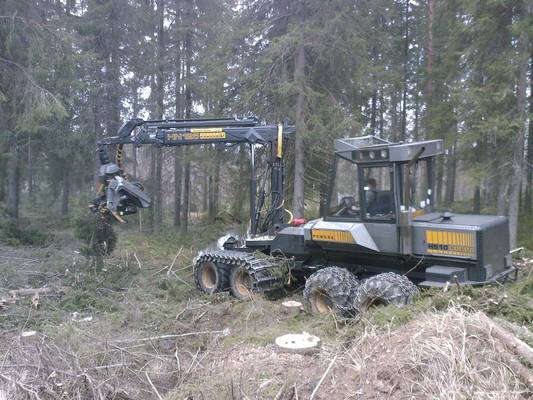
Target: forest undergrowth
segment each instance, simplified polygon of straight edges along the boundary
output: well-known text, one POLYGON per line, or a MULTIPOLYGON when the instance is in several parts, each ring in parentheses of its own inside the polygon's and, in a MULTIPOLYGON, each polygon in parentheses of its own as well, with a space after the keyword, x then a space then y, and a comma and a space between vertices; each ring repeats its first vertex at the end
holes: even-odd
MULTIPOLYGON (((493 337, 486 321, 494 321, 530 346, 533 342, 533 262, 527 250, 517 262, 521 266, 517 282, 478 288, 463 288, 451 286, 446 290, 423 291, 411 306, 400 309, 391 306, 373 308, 355 320, 341 320, 334 315, 320 317, 286 312, 279 299, 259 296, 250 302, 239 302, 227 295, 204 296, 195 289, 192 277, 192 261, 199 250, 214 243, 223 228, 198 225, 186 237, 169 231, 156 235, 140 235, 132 225, 120 232, 116 249, 98 269, 80 253, 81 244, 69 228, 50 233, 55 239, 43 246, 0 245, 0 354, 0 399, 212 399, 274 399, 316 398, 366 398, 468 398, 473 391, 487 398, 528 398, 527 384, 509 364, 507 354, 493 337), (322 342, 320 351, 313 355, 288 354, 277 351, 273 343, 278 335, 304 331, 319 336, 322 342)), ((293 300, 301 300, 301 288, 295 287, 285 295, 293 300)))

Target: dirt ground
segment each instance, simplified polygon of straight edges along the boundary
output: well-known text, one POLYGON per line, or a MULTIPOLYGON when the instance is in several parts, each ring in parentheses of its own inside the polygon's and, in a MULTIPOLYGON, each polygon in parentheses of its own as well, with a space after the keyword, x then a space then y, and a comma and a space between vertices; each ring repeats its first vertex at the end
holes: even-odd
MULTIPOLYGON (((513 284, 473 290, 452 288, 447 292, 424 292, 414 304, 404 309, 376 306, 357 321, 341 321, 333 315, 318 318, 302 313, 287 313, 280 300, 260 296, 251 302, 239 302, 224 294, 209 297, 201 295, 193 286, 191 262, 199 248, 208 242, 178 244, 175 238, 150 238, 127 232, 121 235, 117 251, 105 262, 103 271, 97 272, 78 251, 79 244, 67 235, 46 248, 0 246, 0 399, 279 399, 494 399, 523 399, 532 397, 524 380, 510 365, 508 353, 487 329, 489 317, 531 346, 533 342, 533 262, 522 261, 519 281, 513 284), (322 341, 320 351, 310 355, 284 353, 276 349, 273 339, 282 334, 304 331, 319 336, 322 341), (37 295, 9 291, 23 288, 47 288, 37 295)), ((302 292, 294 289, 288 296, 299 301, 302 292)), ((526 370, 532 366, 521 360, 526 370)))

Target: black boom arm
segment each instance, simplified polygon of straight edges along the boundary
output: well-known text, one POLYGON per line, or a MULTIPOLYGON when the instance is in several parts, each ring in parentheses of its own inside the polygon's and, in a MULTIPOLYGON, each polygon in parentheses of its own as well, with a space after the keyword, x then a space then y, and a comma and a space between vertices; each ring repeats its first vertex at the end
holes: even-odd
POLYGON ((99 159, 101 163, 99 197, 92 202, 91 209, 110 214, 123 223, 122 215, 135 213, 137 209, 150 206, 151 200, 140 184, 127 181, 122 170, 122 147, 128 144, 139 146, 148 144, 160 147, 168 147, 207 144, 216 144, 221 146, 237 144, 248 144, 251 156, 250 199, 250 233, 254 235, 260 232, 270 232, 280 229, 283 222, 284 159, 284 142, 295 134, 295 127, 286 123, 277 125, 262 125, 257 118, 246 118, 200 119, 174 120, 151 120, 131 119, 119 129, 117 136, 103 138, 97 142, 99 159), (262 206, 264 202, 265 193, 257 194, 255 166, 255 145, 269 145, 271 156, 269 163, 271 178, 271 204, 264 221, 260 224, 262 206), (106 148, 110 145, 116 145, 117 151, 114 163, 109 157, 106 148))

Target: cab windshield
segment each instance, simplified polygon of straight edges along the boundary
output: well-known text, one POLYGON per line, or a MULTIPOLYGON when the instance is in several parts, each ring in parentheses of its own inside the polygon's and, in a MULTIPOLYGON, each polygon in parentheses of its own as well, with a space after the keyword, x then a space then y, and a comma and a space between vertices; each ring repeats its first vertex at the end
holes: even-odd
POLYGON ((335 168, 334 182, 330 196, 328 215, 334 217, 356 218, 360 220, 361 214, 359 200, 359 186, 357 165, 340 157, 336 157, 335 168))

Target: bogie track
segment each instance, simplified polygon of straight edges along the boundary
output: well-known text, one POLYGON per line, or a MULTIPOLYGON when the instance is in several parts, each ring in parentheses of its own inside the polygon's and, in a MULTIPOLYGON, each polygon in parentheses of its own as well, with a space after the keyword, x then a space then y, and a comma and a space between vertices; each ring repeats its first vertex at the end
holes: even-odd
POLYGON ((231 271, 236 269, 246 271, 249 277, 251 286, 251 292, 265 292, 283 287, 286 282, 289 275, 289 259, 279 258, 246 252, 223 250, 225 251, 210 251, 204 252, 198 256, 195 260, 194 266, 195 270, 201 265, 207 262, 215 263, 218 267, 225 270, 231 275, 231 271))

